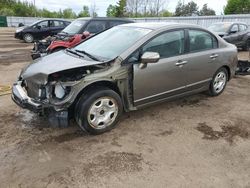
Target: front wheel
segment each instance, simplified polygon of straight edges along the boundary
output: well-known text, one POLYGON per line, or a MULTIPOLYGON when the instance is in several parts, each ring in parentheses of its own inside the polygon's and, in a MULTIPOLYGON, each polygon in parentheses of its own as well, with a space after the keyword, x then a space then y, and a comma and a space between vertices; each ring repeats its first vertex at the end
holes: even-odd
POLYGON ((217 96, 221 94, 224 90, 226 86, 228 79, 228 72, 226 68, 223 67, 219 69, 215 74, 210 84, 209 93, 210 96, 217 96))
POLYGON ((32 34, 26 33, 23 37, 23 38, 26 43, 32 43, 34 40, 34 38, 32 34))
POLYGON ((115 127, 121 114, 123 110, 122 103, 120 96, 114 91, 110 89, 102 87, 97 88, 93 89, 82 95, 77 104, 75 110, 75 117, 76 121, 81 128, 91 134, 100 134, 110 130, 115 127))

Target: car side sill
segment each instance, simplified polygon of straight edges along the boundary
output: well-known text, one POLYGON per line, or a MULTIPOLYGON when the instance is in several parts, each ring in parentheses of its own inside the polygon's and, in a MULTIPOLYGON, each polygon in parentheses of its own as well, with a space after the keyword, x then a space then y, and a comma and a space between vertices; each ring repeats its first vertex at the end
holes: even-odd
POLYGON ((161 98, 168 98, 172 96, 181 95, 179 94, 185 93, 191 90, 195 90, 204 87, 204 85, 209 85, 209 84, 212 79, 210 77, 209 79, 203 80, 202 81, 191 84, 171 90, 154 95, 140 99, 134 101, 135 106, 139 106, 144 104, 145 103, 153 103, 154 101, 161 100, 161 98))

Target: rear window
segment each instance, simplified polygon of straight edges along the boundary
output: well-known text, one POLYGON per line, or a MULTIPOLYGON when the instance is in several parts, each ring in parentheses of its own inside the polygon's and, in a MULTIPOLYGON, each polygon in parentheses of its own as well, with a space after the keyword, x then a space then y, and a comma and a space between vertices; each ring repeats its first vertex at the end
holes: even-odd
POLYGON ((198 30, 190 30, 189 33, 189 46, 190 52, 195 52, 207 50, 211 49, 216 48, 218 47, 218 43, 216 38, 214 36, 207 32, 198 30))
POLYGON ((247 30, 247 26, 242 24, 239 25, 239 30, 242 31, 246 31, 247 30))
POLYGON ((106 29, 106 22, 104 21, 91 21, 87 26, 85 30, 91 33, 98 33, 106 29))

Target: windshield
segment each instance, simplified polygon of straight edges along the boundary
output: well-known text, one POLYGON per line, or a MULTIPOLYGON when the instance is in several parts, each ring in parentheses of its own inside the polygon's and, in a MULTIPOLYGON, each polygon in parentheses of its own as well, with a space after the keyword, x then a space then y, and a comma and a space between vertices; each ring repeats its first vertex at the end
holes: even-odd
POLYGON ((225 33, 228 32, 229 29, 231 25, 230 23, 215 23, 217 24, 213 24, 209 27, 207 28, 210 30, 214 32, 221 32, 225 33))
POLYGON ((61 31, 68 34, 74 34, 72 35, 79 33, 83 26, 85 25, 86 21, 87 20, 76 20, 74 21, 70 24, 63 30, 61 31))
POLYGON ((121 54, 123 52, 130 47, 137 41, 150 32, 152 30, 143 28, 127 27, 118 26, 110 29, 97 35, 82 43, 75 47, 75 51, 76 50, 84 51, 92 55, 101 59, 107 60, 111 60, 115 58, 121 54))
MULTIPOLYGON (((29 27, 30 25, 30 27, 35 25, 40 22, 43 21, 43 20, 39 20, 34 22, 33 23, 28 25, 29 27)), ((46 20, 44 20, 44 21, 45 21, 46 20)))

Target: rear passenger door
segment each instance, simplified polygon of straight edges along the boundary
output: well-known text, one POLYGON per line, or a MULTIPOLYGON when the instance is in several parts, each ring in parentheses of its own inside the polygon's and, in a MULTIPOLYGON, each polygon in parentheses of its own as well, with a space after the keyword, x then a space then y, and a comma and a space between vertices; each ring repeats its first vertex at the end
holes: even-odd
POLYGON ((186 80, 187 82, 187 88, 193 89, 197 89, 201 88, 205 86, 209 83, 213 76, 216 71, 220 65, 219 60, 222 56, 223 51, 219 51, 218 46, 218 42, 215 36, 212 34, 206 31, 197 29, 190 29, 188 32, 189 39, 188 40, 188 53, 186 56, 187 63, 185 66, 185 71, 187 74, 186 80))
POLYGON ((85 31, 87 31, 92 34, 95 34, 100 32, 106 30, 107 26, 108 26, 106 21, 96 20, 92 20, 94 21, 90 21, 86 27, 85 31))

